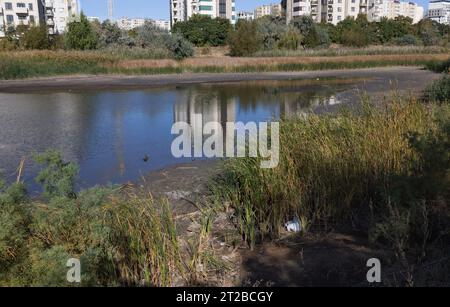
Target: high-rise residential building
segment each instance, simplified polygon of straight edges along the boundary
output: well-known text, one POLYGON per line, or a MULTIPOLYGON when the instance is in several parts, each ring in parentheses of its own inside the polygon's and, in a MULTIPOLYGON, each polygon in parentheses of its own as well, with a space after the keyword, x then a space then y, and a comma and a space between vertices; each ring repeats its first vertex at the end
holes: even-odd
POLYGON ((366 12, 367 2, 366 0, 287 0, 285 3, 286 6, 285 11, 287 22, 296 17, 304 15, 309 15, 317 22, 327 22, 336 24, 348 17, 352 17, 356 18, 360 12, 366 12))
POLYGON ((406 2, 394 0, 369 0, 368 13, 368 21, 378 21, 382 18, 387 18, 392 19, 401 16, 410 17, 413 21, 413 23, 416 23, 423 19, 424 13, 424 8, 412 2, 406 2))
POLYGON ((429 3, 428 12, 427 17, 432 20, 442 24, 445 24, 450 25, 450 0, 431 0, 429 3))
POLYGON ((284 0, 283 3, 287 22, 289 23, 293 18, 305 15, 311 15, 314 21, 319 22, 327 22, 336 24, 348 17, 356 18, 361 13, 367 15, 369 21, 379 21, 382 17, 390 18, 394 18, 398 16, 403 16, 412 17, 414 24, 423 18, 423 7, 411 2, 403 2, 395 0, 284 0))
POLYGON ((45 12, 47 24, 49 28, 49 33, 53 34, 64 33, 67 29, 67 24, 76 19, 79 15, 79 0, 43 0, 45 8, 45 12))
POLYGON ((36 25, 40 23, 45 21, 44 8, 43 4, 41 0, 0 0, 0 37, 3 37, 8 28, 12 27, 16 27, 20 25, 36 25))
POLYGON ((270 5, 265 5, 259 6, 255 9, 254 13, 254 17, 255 19, 260 18, 264 16, 281 16, 282 12, 282 8, 281 4, 268 4, 270 5))
POLYGON ((236 20, 235 4, 235 0, 170 0, 170 21, 171 25, 177 22, 181 21, 185 21, 189 19, 192 15, 197 14, 209 16, 213 18, 219 17, 229 19, 232 24, 235 24, 236 20))
POLYGON ((241 11, 237 13, 237 19, 240 20, 245 20, 250 21, 256 18, 253 12, 249 12, 241 11))

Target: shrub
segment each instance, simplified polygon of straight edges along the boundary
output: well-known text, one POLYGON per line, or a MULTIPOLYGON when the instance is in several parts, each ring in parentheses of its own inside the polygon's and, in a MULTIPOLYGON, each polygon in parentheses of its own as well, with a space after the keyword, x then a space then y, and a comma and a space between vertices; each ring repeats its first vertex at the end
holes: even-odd
POLYGON ((32 26, 24 33, 20 39, 20 44, 26 49, 32 49, 30 50, 36 49, 40 50, 45 49, 50 49, 50 42, 49 37, 47 31, 47 27, 44 25, 40 25, 38 26, 32 26))
POLYGON ((419 45, 419 41, 417 37, 413 35, 409 34, 399 37, 393 39, 393 44, 401 46, 412 45, 419 45))
POLYGON ((369 45, 369 41, 367 36, 363 31, 356 29, 349 29, 341 34, 340 38, 340 42, 345 46, 354 47, 365 47, 369 45))
POLYGON ((259 50, 262 44, 262 40, 258 32, 257 27, 257 23, 254 21, 248 21, 240 20, 236 26, 236 30, 231 32, 229 38, 230 56, 248 56, 252 55, 259 50))
POLYGON ((190 57, 194 55, 194 49, 191 43, 186 40, 182 35, 178 33, 174 33, 166 43, 167 49, 172 53, 174 58, 178 60, 190 57))
POLYGON ((42 154, 36 155, 35 160, 38 163, 46 167, 41 170, 36 178, 36 182, 42 185, 44 190, 43 196, 50 198, 57 196, 72 196, 74 193, 74 189, 75 179, 78 173, 78 167, 73 163, 68 163, 64 162, 60 153, 59 152, 50 150, 42 154))
POLYGON ((450 75, 446 74, 444 74, 440 79, 434 82, 429 86, 426 89, 424 94, 424 98, 425 100, 430 102, 445 103, 449 103, 450 101, 450 75))

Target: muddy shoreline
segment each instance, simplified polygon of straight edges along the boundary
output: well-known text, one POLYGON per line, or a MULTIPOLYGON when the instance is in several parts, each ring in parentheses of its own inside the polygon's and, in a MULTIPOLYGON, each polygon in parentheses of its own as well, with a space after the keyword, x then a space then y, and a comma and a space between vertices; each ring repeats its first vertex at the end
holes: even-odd
MULTIPOLYGON (((221 83, 266 80, 281 80, 304 79, 331 78, 374 78, 382 80, 385 85, 388 80, 397 80, 408 83, 420 84, 431 81, 433 75, 437 74, 424 70, 420 67, 383 67, 381 68, 332 70, 313 71, 291 72, 245 73, 205 73, 191 74, 193 73, 179 74, 149 75, 80 75, 62 76, 39 78, 34 78, 22 80, 4 80, 0 81, 0 92, 9 93, 21 93, 49 91, 88 91, 141 89, 157 87, 198 84, 203 83, 221 83)), ((403 86, 399 84, 400 89, 403 86)))

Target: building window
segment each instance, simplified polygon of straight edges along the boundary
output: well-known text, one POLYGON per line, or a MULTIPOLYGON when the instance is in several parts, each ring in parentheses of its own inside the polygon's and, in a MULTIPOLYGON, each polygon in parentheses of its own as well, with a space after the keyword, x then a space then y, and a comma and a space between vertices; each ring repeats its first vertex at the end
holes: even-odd
POLYGON ((14 16, 12 15, 6 15, 6 18, 7 24, 13 24, 14 22, 14 16))
POLYGON ((6 2, 5 5, 5 9, 8 10, 12 10, 13 8, 13 6, 11 2, 6 2))
POLYGON ((26 4, 24 3, 22 3, 20 2, 16 4, 17 8, 26 8, 26 4))
POLYGON ((33 5, 34 4, 30 3, 28 5, 29 10, 32 11, 33 11, 33 5))

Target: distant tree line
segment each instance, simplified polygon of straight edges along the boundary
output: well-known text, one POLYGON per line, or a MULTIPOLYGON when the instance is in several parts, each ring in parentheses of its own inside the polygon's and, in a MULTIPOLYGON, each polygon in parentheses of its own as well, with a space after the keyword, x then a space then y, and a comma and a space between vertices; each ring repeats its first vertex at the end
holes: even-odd
POLYGON ((267 16, 251 21, 239 20, 234 28, 228 20, 220 18, 213 19, 207 16, 194 16, 187 21, 175 23, 172 33, 179 33, 190 42, 196 46, 213 46, 230 45, 231 54, 236 56, 249 55, 261 50, 287 49, 294 50, 308 48, 328 48, 332 43, 352 47, 364 47, 370 45, 422 45, 426 46, 437 45, 449 45, 450 27, 425 19, 414 25, 410 17, 398 17, 394 19, 383 18, 378 22, 368 22, 366 15, 361 14, 356 18, 349 17, 335 25, 328 23, 315 23, 310 16, 303 16, 293 19, 289 25, 286 24, 285 19, 281 17, 267 16))
POLYGON ((140 27, 128 31, 122 30, 114 23, 107 20, 101 23, 97 21, 90 22, 84 14, 81 14, 80 19, 69 23, 67 27, 67 31, 63 34, 53 35, 48 35, 47 28, 45 24, 28 27, 29 26, 20 26, 8 29, 5 38, 0 40, 0 49, 5 50, 15 50, 19 49, 32 50, 54 49, 79 50, 88 50, 107 49, 116 52, 125 52, 128 50, 145 50, 145 55, 160 57, 172 57, 176 59, 180 59, 192 56, 194 53, 193 45, 180 34, 176 33, 172 35, 169 32, 159 28, 149 22, 140 27))
POLYGON ((220 46, 229 45, 231 56, 249 56, 259 51, 276 50, 295 50, 311 48, 327 48, 332 44, 354 47, 365 47, 371 45, 415 45, 432 46, 437 45, 450 46, 450 26, 437 23, 426 18, 414 25, 411 18, 401 16, 394 19, 383 18, 378 22, 368 22, 366 15, 361 14, 356 18, 349 17, 335 25, 328 23, 315 23, 310 16, 302 16, 294 19, 287 25, 283 17, 266 16, 252 21, 240 20, 233 27, 227 19, 198 15, 192 16, 188 21, 175 23, 171 33, 161 29, 150 23, 129 31, 121 30, 116 24, 109 21, 99 22, 89 22, 85 15, 81 13, 81 19, 68 24, 66 34, 49 36, 45 25, 30 27, 21 26, 9 29, 5 38, 0 40, 0 49, 6 50, 21 49, 55 49, 84 50, 107 49, 113 52, 126 54, 131 51, 135 54, 141 51, 143 57, 183 59, 194 55, 194 46, 201 47, 220 46))

